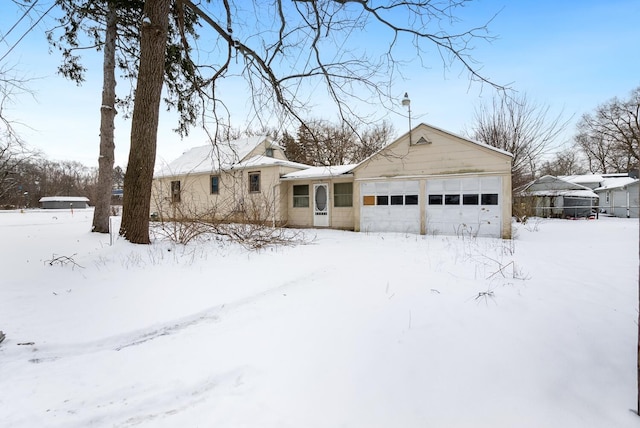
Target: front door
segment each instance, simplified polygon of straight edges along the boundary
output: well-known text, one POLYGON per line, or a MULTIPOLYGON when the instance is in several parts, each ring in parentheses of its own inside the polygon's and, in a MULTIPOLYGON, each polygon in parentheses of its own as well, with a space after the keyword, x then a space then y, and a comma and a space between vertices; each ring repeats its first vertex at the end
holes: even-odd
POLYGON ((329 227, 329 213, 328 204, 329 200, 328 189, 328 184, 315 184, 314 187, 313 199, 314 203, 314 226, 323 227, 329 227))

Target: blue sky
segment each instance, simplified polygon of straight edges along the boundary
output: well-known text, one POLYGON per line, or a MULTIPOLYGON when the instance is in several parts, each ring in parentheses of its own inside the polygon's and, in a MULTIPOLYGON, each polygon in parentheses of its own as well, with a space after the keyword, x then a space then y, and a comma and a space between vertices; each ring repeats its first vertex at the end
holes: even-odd
MULTIPOLYGON (((508 85, 534 102, 549 106, 551 115, 561 114, 572 122, 557 142, 558 146, 566 145, 573 135, 575 122, 583 115, 614 96, 623 97, 640 84, 640 57, 638 53, 640 4, 638 0, 588 1, 518 1, 481 0, 470 3, 460 17, 470 25, 481 23, 498 13, 489 26, 490 33, 498 38, 490 43, 476 41, 473 54, 482 73, 496 83, 508 85)), ((101 54, 88 54, 86 64, 89 69, 86 82, 80 87, 55 74, 59 59, 58 53, 50 54, 42 31, 47 25, 40 25, 7 56, 3 64, 32 79, 27 85, 34 93, 14 97, 14 103, 6 106, 4 113, 24 126, 17 127, 25 141, 51 159, 79 161, 89 166, 97 166, 99 117, 101 89, 101 54)), ((461 134, 472 126, 475 110, 482 102, 489 102, 494 95, 493 88, 469 82, 468 77, 456 64, 446 71, 436 56, 427 58, 428 68, 421 68, 416 60, 408 64, 403 73, 405 79, 397 78, 390 92, 398 97, 398 106, 404 92, 408 92, 412 102, 413 123, 424 122, 461 134)), ((204 135, 196 130, 184 141, 171 131, 175 124, 174 118, 163 111, 158 140, 158 158, 170 161, 188 148, 206 143, 204 135)), ((125 165, 127 161, 130 122, 119 117, 116 124, 116 164, 125 165)), ((229 94, 234 125, 240 127, 247 119, 244 114, 246 97, 241 94, 229 94)), ((0 7, 0 31, 5 34, 19 15, 10 2, 3 1, 0 7)), ((401 108, 388 116, 399 134, 408 130, 407 118, 401 108)), ((0 45, 0 58, 27 28, 23 25, 16 28, 0 45)), ((358 38, 375 49, 380 37, 379 33, 358 38)), ((52 0, 40 0, 43 7, 52 0)))

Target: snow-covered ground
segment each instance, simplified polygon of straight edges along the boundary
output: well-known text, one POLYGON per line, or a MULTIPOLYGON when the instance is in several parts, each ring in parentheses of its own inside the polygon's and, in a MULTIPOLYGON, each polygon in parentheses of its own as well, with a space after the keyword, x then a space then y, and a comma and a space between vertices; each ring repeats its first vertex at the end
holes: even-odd
POLYGON ((604 218, 594 221, 534 220, 526 227, 517 224, 514 241, 475 238, 356 233, 328 230, 306 230, 308 244, 251 251, 218 238, 185 246, 156 241, 152 246, 135 246, 120 239, 109 245, 109 236, 89 233, 92 211, 77 210, 73 215, 67 211, 0 212, 0 328, 8 336, 0 346, 0 426, 13 427, 526 427, 640 427, 640 418, 630 410, 635 407, 638 291, 638 220, 604 218))

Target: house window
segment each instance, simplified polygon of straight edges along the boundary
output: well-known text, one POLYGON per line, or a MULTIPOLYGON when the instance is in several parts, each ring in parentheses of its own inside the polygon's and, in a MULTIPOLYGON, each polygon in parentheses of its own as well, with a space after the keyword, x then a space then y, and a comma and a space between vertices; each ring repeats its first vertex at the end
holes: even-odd
POLYGON ((463 194, 463 205, 478 205, 479 201, 479 195, 477 194, 463 194))
POLYGON ((334 207, 353 207, 353 183, 334 183, 334 207))
POLYGON ((481 204, 484 205, 498 205, 498 194, 482 194, 481 197, 481 204))
POLYGON ((253 173, 249 173, 249 192, 252 193, 256 193, 260 192, 260 172, 251 172, 253 173))
POLYGON ((445 205, 459 205, 460 203, 460 195, 458 194, 445 194, 444 197, 444 201, 445 205))
POLYGON ((293 185, 293 207, 309 207, 309 185, 293 185))
POLYGON ((174 203, 180 202, 181 198, 181 196, 180 181, 171 181, 171 202, 174 203))
POLYGON ((442 205, 443 203, 443 196, 441 195, 429 195, 428 198, 428 204, 431 205, 442 205))
POLYGON ((274 156, 274 149, 272 148, 267 148, 265 152, 265 156, 273 158, 274 156))
POLYGON ((218 176, 211 176, 210 179, 210 193, 213 194, 219 194, 219 187, 220 177, 218 176))
POLYGON ((610 202, 610 191, 606 191, 605 195, 605 199, 607 204, 610 202))

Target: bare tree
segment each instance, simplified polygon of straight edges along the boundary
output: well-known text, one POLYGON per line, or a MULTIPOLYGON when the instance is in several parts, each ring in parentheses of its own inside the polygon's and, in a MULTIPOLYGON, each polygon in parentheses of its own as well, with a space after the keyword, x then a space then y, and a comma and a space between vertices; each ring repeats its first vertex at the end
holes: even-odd
POLYGON ((483 105, 476 109, 474 125, 470 134, 471 138, 491 146, 507 151, 513 155, 512 170, 512 185, 515 190, 535 177, 536 169, 544 155, 552 148, 557 138, 565 129, 568 121, 563 119, 561 114, 550 118, 549 106, 542 106, 530 101, 526 95, 511 97, 494 97, 490 105, 483 105))
POLYGON ((578 124, 578 133, 575 138, 577 144, 585 154, 589 162, 589 167, 592 172, 606 173, 611 172, 626 172, 639 166, 640 162, 640 86, 632 91, 629 98, 624 100, 614 98, 597 107, 593 113, 588 113, 583 116, 578 124))
POLYGON ((11 205, 11 200, 15 198, 15 194, 22 190, 21 183, 19 177, 22 165, 29 160, 32 154, 25 149, 23 145, 19 144, 6 134, 0 135, 0 204, 11 205))
POLYGON ((6 201, 22 187, 18 178, 20 169, 23 163, 27 162, 36 154, 31 150, 29 150, 21 138, 16 128, 17 122, 5 113, 7 104, 13 103, 18 95, 31 94, 27 87, 28 79, 18 76, 10 66, 0 66, 0 201, 6 201))
POLYGON ((554 176, 575 175, 585 174, 588 170, 585 166, 585 162, 580 155, 580 153, 572 147, 571 147, 554 154, 552 158, 543 162, 538 175, 550 175, 554 176))
POLYGON ((389 122, 383 121, 377 124, 364 127, 362 132, 345 122, 337 125, 326 121, 318 120, 311 120, 299 126, 296 139, 287 134, 283 139, 288 158, 297 162, 318 166, 325 166, 357 163, 365 159, 389 143, 393 135, 393 127, 389 122))

